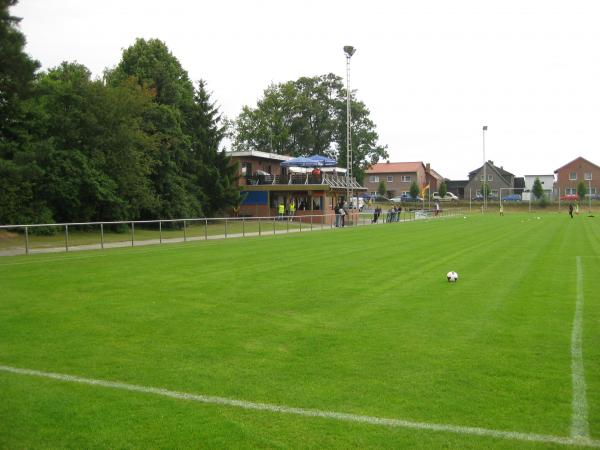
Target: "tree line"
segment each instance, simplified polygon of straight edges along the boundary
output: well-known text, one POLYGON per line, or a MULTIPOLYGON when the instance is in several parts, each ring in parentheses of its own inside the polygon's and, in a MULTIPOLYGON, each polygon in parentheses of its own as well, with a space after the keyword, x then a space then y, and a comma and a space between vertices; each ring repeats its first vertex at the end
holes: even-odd
MULTIPOLYGON (((345 92, 341 79, 331 74, 273 85, 266 89, 256 108, 244 107, 236 121, 223 118, 204 81, 193 82, 163 41, 139 39, 124 51, 118 64, 96 79, 83 64, 68 61, 42 72, 38 62, 25 53, 25 37, 18 29, 19 20, 8 11, 18 0, 0 0, 0 179, 0 224, 104 221, 213 216, 239 204, 240 192, 236 182, 237 167, 222 149, 227 137, 233 150, 249 149, 294 155, 321 153, 334 157, 345 167, 345 92)), ((352 99, 354 170, 361 180, 364 168, 387 154, 385 148, 377 143, 378 137, 365 104, 352 99)))

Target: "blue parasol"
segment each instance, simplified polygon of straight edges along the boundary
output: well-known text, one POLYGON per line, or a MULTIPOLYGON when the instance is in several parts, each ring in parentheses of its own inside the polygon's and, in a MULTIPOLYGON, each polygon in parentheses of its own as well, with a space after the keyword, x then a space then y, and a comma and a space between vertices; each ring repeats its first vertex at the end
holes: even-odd
POLYGON ((321 165, 325 167, 333 167, 337 166, 337 161, 331 158, 321 155, 314 155, 307 158, 314 161, 320 162, 321 165))
POLYGON ((298 157, 282 162, 280 166, 287 167, 295 166, 298 167, 316 167, 324 165, 319 161, 314 160, 309 158, 302 157, 298 157))

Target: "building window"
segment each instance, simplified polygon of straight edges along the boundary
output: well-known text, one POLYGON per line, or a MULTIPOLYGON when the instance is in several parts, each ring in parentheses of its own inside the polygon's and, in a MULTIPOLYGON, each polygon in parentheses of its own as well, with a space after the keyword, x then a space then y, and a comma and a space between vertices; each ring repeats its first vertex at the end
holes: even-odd
POLYGON ((404 182, 411 182, 412 178, 410 175, 404 175, 402 176, 401 177, 401 181, 404 182))
POLYGON ((252 164, 249 162, 242 162, 241 165, 241 175, 244 177, 248 177, 252 175, 252 164))
POLYGON ((596 187, 591 187, 590 192, 591 195, 596 195, 597 191, 596 192, 596 187))
POLYGON ((370 176, 369 178, 369 182, 374 183, 379 182, 379 177, 377 176, 370 176))
POLYGON ((565 194, 568 195, 577 195, 576 188, 566 188, 565 190, 565 194))
POLYGON ((392 183, 393 181, 393 176, 387 176, 387 181, 388 183, 392 183))
POLYGON ((572 180, 577 180, 577 173, 575 172, 570 172, 569 175, 569 180, 574 181, 572 180))
POLYGON ((493 175, 489 174, 487 176, 487 181, 493 181, 493 175))
POLYGON ((592 180, 592 173, 590 172, 585 172, 584 175, 584 180, 592 180))
POLYGON ((403 191, 401 195, 405 197, 409 197, 410 196, 410 192, 408 191, 403 191))

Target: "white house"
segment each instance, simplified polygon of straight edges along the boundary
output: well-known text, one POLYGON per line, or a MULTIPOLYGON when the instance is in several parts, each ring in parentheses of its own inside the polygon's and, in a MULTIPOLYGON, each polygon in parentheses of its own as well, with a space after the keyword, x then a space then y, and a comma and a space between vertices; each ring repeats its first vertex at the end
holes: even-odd
POLYGON ((532 195, 531 199, 534 200, 533 194, 531 193, 536 178, 539 178, 543 188, 545 196, 549 199, 553 199, 554 175, 552 174, 547 174, 545 175, 524 175, 525 186, 522 197, 523 201, 529 201, 532 195))

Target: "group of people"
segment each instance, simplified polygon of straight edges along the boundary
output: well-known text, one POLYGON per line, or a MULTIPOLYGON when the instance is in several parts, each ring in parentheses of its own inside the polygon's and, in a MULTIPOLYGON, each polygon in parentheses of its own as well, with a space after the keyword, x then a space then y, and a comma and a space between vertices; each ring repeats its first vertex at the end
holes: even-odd
POLYGON ((398 222, 400 219, 400 214, 402 210, 402 208, 403 207, 394 205, 388 210, 387 217, 387 221, 390 222, 398 222))

